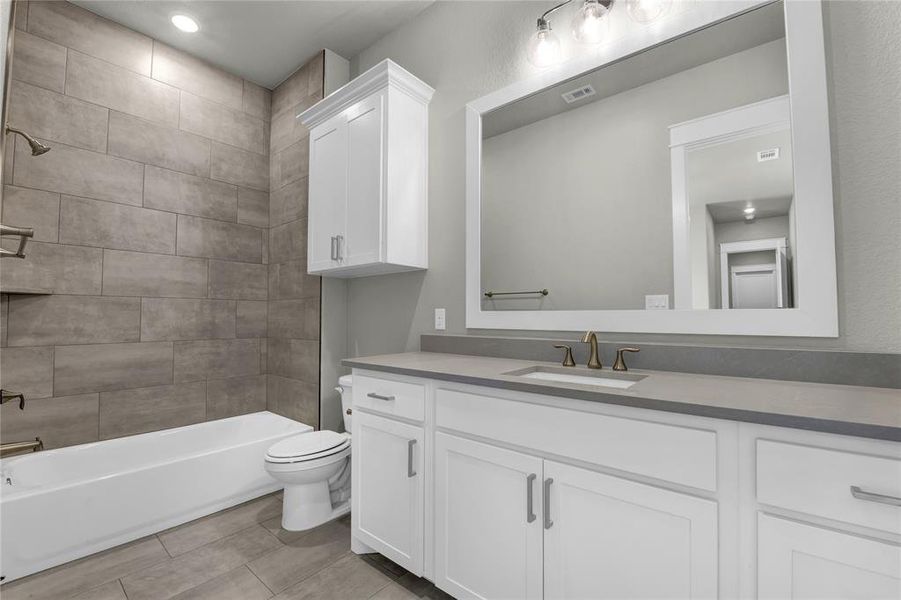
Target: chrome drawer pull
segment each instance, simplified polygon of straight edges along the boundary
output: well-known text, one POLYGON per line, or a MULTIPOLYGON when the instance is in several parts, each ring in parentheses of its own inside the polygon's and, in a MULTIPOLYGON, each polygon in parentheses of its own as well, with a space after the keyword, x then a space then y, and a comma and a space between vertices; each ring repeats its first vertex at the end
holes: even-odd
POLYGON ((408 441, 408 471, 407 475, 409 479, 417 475, 416 471, 414 470, 413 463, 414 447, 416 443, 416 439, 412 439, 408 441))
POLYGON ((550 518, 550 487, 553 482, 553 478, 549 478, 544 481, 543 490, 543 499, 544 529, 549 529, 553 526, 553 522, 550 518))
POLYGON ((386 401, 391 401, 395 400, 395 396, 392 395, 390 396, 381 395, 373 392, 367 393, 367 397, 374 399, 386 401))
POLYGON ((526 484, 527 490, 527 508, 526 513, 527 519, 527 523, 532 523, 538 517, 534 514, 533 499, 533 484, 537 477, 537 475, 533 473, 528 475, 526 484))
POLYGON ((330 259, 333 260, 338 260, 337 249, 337 239, 335 236, 331 236, 330 259))
POLYGON ((852 496, 857 499, 872 502, 896 506, 901 506, 901 498, 893 496, 864 491, 859 486, 851 486, 850 489, 852 496))

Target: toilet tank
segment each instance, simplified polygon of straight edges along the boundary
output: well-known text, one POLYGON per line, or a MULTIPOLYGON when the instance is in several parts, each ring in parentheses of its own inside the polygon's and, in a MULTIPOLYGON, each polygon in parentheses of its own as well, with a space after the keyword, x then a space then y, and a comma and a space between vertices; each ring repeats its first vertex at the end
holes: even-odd
POLYGON ((344 421, 344 425, 346 433, 351 433, 352 413, 352 375, 344 375, 339 378, 339 385, 337 389, 341 393, 342 413, 344 421))

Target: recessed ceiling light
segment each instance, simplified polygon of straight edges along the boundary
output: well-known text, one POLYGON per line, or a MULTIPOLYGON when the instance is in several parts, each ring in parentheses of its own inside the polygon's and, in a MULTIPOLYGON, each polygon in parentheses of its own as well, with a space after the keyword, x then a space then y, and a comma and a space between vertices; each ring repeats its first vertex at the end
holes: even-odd
POLYGON ((748 207, 744 209, 744 213, 748 215, 755 213, 756 209, 753 207, 748 207))
POLYGON ((171 17, 171 21, 179 30, 190 33, 198 32, 199 28, 198 23, 192 18, 183 14, 176 14, 171 17))

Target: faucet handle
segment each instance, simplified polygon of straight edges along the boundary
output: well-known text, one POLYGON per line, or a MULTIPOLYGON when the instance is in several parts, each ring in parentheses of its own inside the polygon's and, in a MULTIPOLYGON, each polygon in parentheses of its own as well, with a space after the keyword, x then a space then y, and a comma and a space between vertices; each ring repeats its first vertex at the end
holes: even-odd
POLYGON ((24 410, 25 406, 25 399, 23 393, 15 394, 9 392, 9 391, 0 389, 0 404, 1 404, 15 400, 19 400, 19 406, 20 410, 24 410))
POLYGON ((615 364, 614 362, 613 369, 615 371, 627 371, 628 368, 624 360, 624 352, 640 352, 640 348, 629 347, 625 347, 617 350, 615 364))
POLYGON ((573 356, 571 347, 567 345, 559 344, 561 345, 554 345, 554 348, 561 349, 565 349, 564 359, 563 360, 562 365, 566 367, 571 367, 575 366, 575 362, 573 356))

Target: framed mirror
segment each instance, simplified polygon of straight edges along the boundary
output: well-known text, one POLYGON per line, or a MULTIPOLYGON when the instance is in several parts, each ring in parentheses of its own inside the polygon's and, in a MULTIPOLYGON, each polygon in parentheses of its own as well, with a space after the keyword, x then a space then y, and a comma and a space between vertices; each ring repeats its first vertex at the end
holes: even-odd
POLYGON ((467 328, 473 328, 833 337, 838 335, 831 165, 821 4, 817 1, 782 0, 774 2, 691 3, 657 24, 631 28, 585 57, 478 99, 467 106, 467 328))

